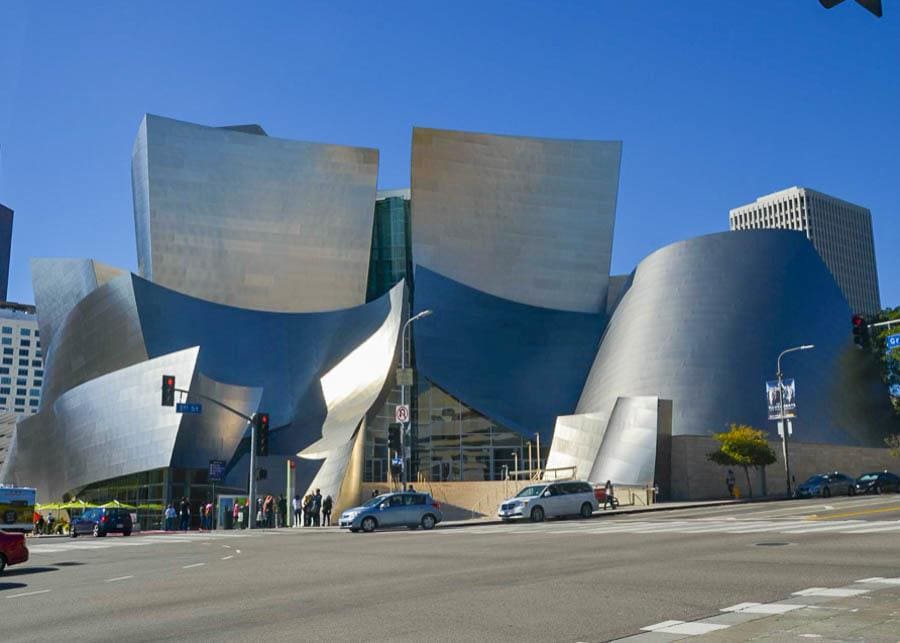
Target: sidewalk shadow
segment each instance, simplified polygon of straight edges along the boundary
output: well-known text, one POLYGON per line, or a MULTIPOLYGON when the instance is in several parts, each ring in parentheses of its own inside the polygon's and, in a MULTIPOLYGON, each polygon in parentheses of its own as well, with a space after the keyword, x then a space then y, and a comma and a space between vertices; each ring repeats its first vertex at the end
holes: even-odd
POLYGON ((24 583, 0 583, 0 591, 15 589, 20 589, 28 586, 24 583))

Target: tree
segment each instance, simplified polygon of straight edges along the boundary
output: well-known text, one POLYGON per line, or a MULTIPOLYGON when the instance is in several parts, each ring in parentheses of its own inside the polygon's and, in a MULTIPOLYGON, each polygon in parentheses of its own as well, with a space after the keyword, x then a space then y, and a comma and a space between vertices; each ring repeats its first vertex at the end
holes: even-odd
POLYGON ((890 451, 890 454, 894 457, 900 457, 900 434, 894 434, 885 438, 884 441, 890 451))
POLYGON ((738 466, 744 469, 748 487, 749 496, 752 497, 752 488, 749 472, 750 466, 759 469, 775 462, 775 454, 769 446, 765 432, 746 425, 732 423, 728 432, 714 434, 714 438, 720 443, 719 449, 707 454, 707 458, 711 461, 722 466, 738 466))

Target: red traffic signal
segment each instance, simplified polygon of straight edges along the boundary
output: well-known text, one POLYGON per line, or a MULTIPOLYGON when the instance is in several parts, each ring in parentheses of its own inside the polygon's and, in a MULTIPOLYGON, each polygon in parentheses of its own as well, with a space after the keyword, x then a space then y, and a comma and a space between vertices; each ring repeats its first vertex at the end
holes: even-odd
POLYGON ((856 345, 861 349, 864 349, 868 347, 870 342, 869 329, 866 318, 858 314, 854 314, 851 319, 852 324, 853 340, 856 345))
POLYGON ((175 402, 175 377, 170 375, 163 375, 162 380, 161 402, 162 406, 174 406, 175 402))
POLYGON ((865 320, 862 316, 857 314, 858 315, 853 315, 852 319, 852 323, 854 327, 858 327, 864 324, 865 320))

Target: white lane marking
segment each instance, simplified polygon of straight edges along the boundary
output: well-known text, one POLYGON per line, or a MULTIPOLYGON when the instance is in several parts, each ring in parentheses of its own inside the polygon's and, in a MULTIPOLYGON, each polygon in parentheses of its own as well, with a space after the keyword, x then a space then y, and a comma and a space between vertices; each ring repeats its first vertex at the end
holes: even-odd
POLYGON ((797 604, 773 603, 764 604, 750 602, 751 603, 743 603, 719 610, 725 612, 734 612, 760 614, 781 614, 808 606, 797 604))
POLYGON ((652 632, 657 633, 679 634, 691 636, 698 636, 719 630, 726 629, 731 625, 700 622, 684 622, 662 627, 653 626, 652 632))
POLYGON ((52 590, 46 589, 44 590, 40 590, 12 595, 7 596, 6 598, 9 599, 23 597, 31 596, 48 593, 52 590))
POLYGON ((873 578, 861 579, 854 582, 861 583, 874 583, 894 585, 900 585, 900 577, 896 578, 872 577, 873 578))
POLYGON ((188 565, 182 567, 182 569, 187 569, 199 567, 205 565, 205 563, 197 563, 188 565))
POLYGON ((222 557, 221 560, 229 560, 234 558, 233 554, 228 556, 222 557))
POLYGON ((241 550, 239 549, 237 549, 235 550, 237 554, 240 554, 241 552, 241 550))
POLYGON ((900 522, 890 522, 892 523, 871 524, 870 522, 869 526, 863 527, 861 526, 841 533, 855 534, 878 533, 900 530, 900 522))
POLYGON ((852 521, 828 522, 811 523, 807 522, 804 527, 786 530, 782 533, 795 534, 815 533, 824 532, 845 530, 860 526, 863 521, 852 521))
POLYGON ((231 546, 229 545, 222 545, 223 548, 226 548, 231 549, 231 546))
POLYGON ((852 597, 868 593, 872 590, 864 589, 836 588, 829 588, 815 587, 791 593, 795 596, 811 596, 834 597, 852 597))
POLYGON ((668 620, 653 625, 641 628, 641 630, 646 631, 655 631, 658 629, 684 623, 684 621, 676 620, 668 620))
POLYGON ((105 582, 114 582, 131 579, 135 577, 132 575, 127 575, 125 576, 117 577, 108 579, 107 578, 105 582))

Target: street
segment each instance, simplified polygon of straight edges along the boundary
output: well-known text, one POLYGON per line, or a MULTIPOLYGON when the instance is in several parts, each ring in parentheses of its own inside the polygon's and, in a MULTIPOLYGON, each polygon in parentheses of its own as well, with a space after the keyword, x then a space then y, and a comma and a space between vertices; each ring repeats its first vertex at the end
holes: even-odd
MULTIPOLYGON (((736 505, 546 522, 542 524, 480 525, 424 531, 400 531, 352 534, 333 529, 313 529, 175 534, 124 537, 30 540, 31 562, 8 570, 0 582, 0 604, 4 640, 86 640, 190 638, 235 639, 325 639, 542 640, 601 641, 641 634, 641 628, 668 621, 695 621, 741 603, 781 601, 807 589, 839 587, 863 579, 900 577, 900 495, 736 505)), ((675 640, 680 636, 657 634, 655 640, 675 640)))

